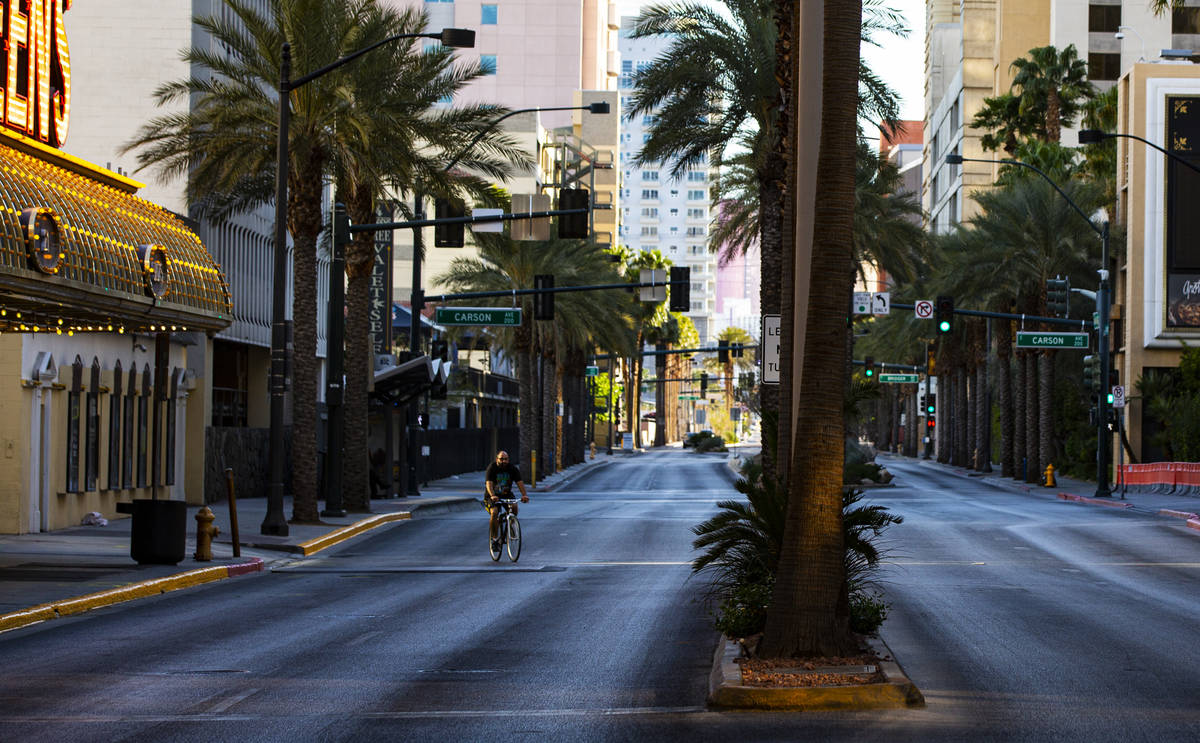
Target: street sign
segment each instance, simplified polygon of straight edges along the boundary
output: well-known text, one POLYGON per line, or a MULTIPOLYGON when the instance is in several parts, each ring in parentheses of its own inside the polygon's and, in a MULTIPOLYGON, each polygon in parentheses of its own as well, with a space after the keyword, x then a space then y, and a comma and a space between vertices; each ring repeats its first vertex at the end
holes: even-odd
POLYGON ((666 271, 655 269, 641 269, 639 277, 640 283, 657 283, 661 285, 648 287, 641 287, 639 291, 639 300, 645 302, 663 302, 667 300, 666 271))
POLYGON ((1090 346, 1087 333, 1033 332, 1017 332, 1016 348, 1054 348, 1077 349, 1086 349, 1090 346))
POLYGON ((853 302, 854 314, 871 314, 871 292, 853 292, 853 302))
POLYGON ((442 325, 504 326, 520 326, 522 321, 521 308, 471 307, 438 307, 435 312, 435 323, 442 325))
POLYGON ((781 315, 763 315, 762 322, 763 326, 761 347, 762 357, 762 384, 780 384, 781 353, 780 349, 781 331, 781 315))
POLYGON ((594 377, 599 375, 599 366, 586 366, 585 369, 585 376, 590 377, 594 377))
POLYGON ((890 292, 877 292, 872 294, 872 304, 871 313, 874 315, 886 315, 890 314, 890 292))
POLYGON ((1125 387, 1122 385, 1117 385, 1112 387, 1112 408, 1125 408, 1125 387))
POLYGON ((917 319, 931 319, 934 314, 934 303, 930 300, 918 300, 914 302, 914 312, 917 319))
POLYGON ((918 374, 913 374, 881 373, 878 378, 880 383, 905 384, 913 384, 918 383, 919 379, 918 374))
POLYGON ((701 399, 697 396, 693 395, 678 395, 678 400, 689 401, 695 401, 701 399))

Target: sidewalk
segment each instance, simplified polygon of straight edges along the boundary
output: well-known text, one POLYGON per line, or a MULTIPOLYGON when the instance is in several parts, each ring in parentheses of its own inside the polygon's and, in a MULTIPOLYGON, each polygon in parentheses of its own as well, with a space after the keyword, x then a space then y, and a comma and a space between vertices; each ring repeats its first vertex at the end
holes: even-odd
MULTIPOLYGON (((70 614, 204 583, 264 571, 273 565, 304 558, 367 531, 394 522, 452 510, 477 509, 485 473, 481 470, 430 482, 420 488, 421 496, 371 500, 369 513, 354 513, 341 517, 323 517, 320 524, 290 524, 287 537, 259 534, 267 509, 266 498, 244 498, 236 501, 241 556, 234 557, 228 502, 210 504, 219 533, 212 547, 213 561, 195 561, 196 514, 201 506, 188 506, 186 559, 176 565, 139 565, 130 558, 131 517, 111 519, 106 526, 81 526, 50 532, 0 536, 0 632, 70 614)), ((595 456, 538 482, 531 495, 552 492, 587 471, 629 454, 616 451, 610 456, 599 452, 595 456)), ((285 498, 284 515, 292 516, 291 497, 285 498)))
POLYGON ((915 462, 1002 489, 1073 502, 1090 506, 1125 509, 1141 514, 1180 519, 1191 528, 1200 531, 1200 495, 1175 495, 1129 490, 1123 495, 1119 486, 1110 484, 1112 495, 1106 498, 1095 498, 1096 483, 1056 475, 1056 486, 1051 488, 1000 476, 998 467, 991 473, 981 473, 931 460, 914 459, 895 454, 880 452, 879 460, 901 460, 915 462))

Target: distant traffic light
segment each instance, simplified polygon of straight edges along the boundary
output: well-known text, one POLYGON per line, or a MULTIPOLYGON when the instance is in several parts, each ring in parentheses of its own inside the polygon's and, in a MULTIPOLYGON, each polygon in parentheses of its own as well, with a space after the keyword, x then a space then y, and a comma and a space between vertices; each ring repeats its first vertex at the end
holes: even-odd
POLYGON ((554 288, 554 276, 550 274, 540 274, 534 276, 534 289, 539 291, 533 295, 534 313, 534 320, 550 321, 554 320, 554 292, 545 290, 554 288))
POLYGON ((952 297, 944 295, 939 295, 936 299, 935 316, 937 327, 939 333, 950 333, 952 326, 952 320, 954 312, 954 301, 952 297))
POLYGON ((744 351, 744 345, 740 343, 731 345, 731 355, 736 358, 740 358, 743 357, 744 351))
POLYGON ((669 277, 669 310, 673 312, 690 312, 690 267, 684 266, 671 266, 669 277))
POLYGON ((448 344, 447 340, 435 340, 431 342, 431 348, 430 357, 434 359, 439 359, 444 362, 449 361, 448 344))
POLYGON ((708 375, 706 372, 702 372, 700 376, 700 390, 702 395, 706 394, 707 390, 708 382, 708 375))
POLYGON ((930 415, 927 419, 927 428, 931 429, 935 427, 936 423, 934 418, 930 415))
POLYGON ((866 356, 864 360, 864 375, 869 379, 874 377, 875 372, 873 356, 866 356))
POLYGON ((718 340, 718 359, 719 363, 724 364, 729 361, 730 355, 729 344, 727 340, 718 340))
POLYGON ((936 393, 930 393, 926 399, 926 412, 929 416, 933 416, 936 412, 936 393))
MULTIPOLYGON (((443 247, 460 248, 464 246, 464 223, 454 223, 452 224, 435 224, 434 247, 443 247)), ((461 218, 466 215, 465 205, 463 201, 455 199, 439 199, 435 199, 435 219, 461 218)))
POLYGON ((1085 388, 1094 395, 1098 395, 1099 391, 1100 376, 1099 363, 1099 355, 1089 355, 1083 357, 1083 379, 1085 388))
POLYGON ((1069 297, 1070 289, 1069 280, 1061 277, 1046 280, 1046 291, 1047 297, 1046 302, 1047 310, 1050 314, 1065 317, 1069 314, 1069 297))

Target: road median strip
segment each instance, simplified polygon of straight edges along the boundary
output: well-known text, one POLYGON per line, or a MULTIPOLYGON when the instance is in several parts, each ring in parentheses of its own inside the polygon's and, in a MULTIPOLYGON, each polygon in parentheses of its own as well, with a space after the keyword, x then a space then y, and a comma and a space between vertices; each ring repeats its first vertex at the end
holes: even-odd
POLYGON ((59 617, 77 614, 101 607, 161 594, 185 588, 262 570, 263 562, 261 558, 250 558, 247 562, 201 568, 172 575, 49 603, 14 612, 0 615, 0 632, 10 630, 59 617))
POLYGON ((923 707, 925 703, 922 693, 903 673, 882 641, 868 638, 873 650, 881 659, 879 669, 887 679, 884 683, 852 684, 837 686, 788 687, 771 687, 749 686, 743 683, 741 668, 736 661, 741 649, 736 642, 723 638, 715 653, 713 670, 710 675, 709 704, 714 707, 771 710, 818 710, 923 707))
POLYGON ((1173 509, 1160 509, 1158 512, 1159 515, 1166 516, 1188 520, 1193 520, 1200 519, 1200 515, 1190 512, 1181 511, 1173 509))
POLYGON ((1059 492, 1058 497, 1059 499, 1091 504, 1120 509, 1128 509, 1133 507, 1131 503, 1111 501, 1092 497, 1078 495, 1064 492, 1059 492))
POLYGON ((394 513, 380 514, 362 520, 324 535, 297 545, 295 551, 307 556, 369 530, 385 524, 401 520, 408 520, 412 517, 410 512, 396 512, 394 513))

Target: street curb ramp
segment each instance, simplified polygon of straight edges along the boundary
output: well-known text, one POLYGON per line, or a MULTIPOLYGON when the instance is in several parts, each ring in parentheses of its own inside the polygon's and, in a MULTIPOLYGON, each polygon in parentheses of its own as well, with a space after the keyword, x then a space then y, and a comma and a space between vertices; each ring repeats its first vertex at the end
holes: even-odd
POLYGON ((735 661, 741 649, 736 642, 723 638, 715 652, 713 669, 710 675, 708 703, 711 707, 749 709, 807 711, 925 707, 925 700, 918 688, 906 677, 881 639, 867 638, 873 651, 882 659, 879 666, 887 680, 883 683, 812 687, 758 687, 742 685, 740 666, 735 661))

